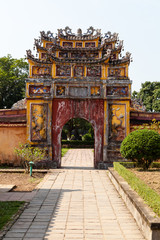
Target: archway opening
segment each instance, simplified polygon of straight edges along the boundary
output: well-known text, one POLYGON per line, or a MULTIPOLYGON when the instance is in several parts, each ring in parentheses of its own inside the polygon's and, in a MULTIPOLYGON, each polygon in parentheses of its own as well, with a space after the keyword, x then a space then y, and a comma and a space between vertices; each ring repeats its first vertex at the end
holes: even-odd
POLYGON ((64 157, 63 156, 62 163, 62 167, 93 167, 94 165, 94 130, 91 123, 86 120, 82 118, 72 118, 64 125, 62 130, 61 137, 61 144, 62 156, 64 155, 67 149, 70 149, 68 153, 69 157, 70 158, 64 157))

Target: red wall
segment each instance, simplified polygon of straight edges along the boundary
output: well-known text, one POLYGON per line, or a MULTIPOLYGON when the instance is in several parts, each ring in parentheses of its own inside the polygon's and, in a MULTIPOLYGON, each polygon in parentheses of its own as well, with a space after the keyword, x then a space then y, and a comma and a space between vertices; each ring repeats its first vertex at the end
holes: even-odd
POLYGON ((61 134, 63 127, 70 119, 75 118, 82 118, 88 121, 92 124, 94 131, 95 141, 94 162, 94 166, 97 167, 98 162, 101 162, 103 157, 103 137, 104 115, 104 104, 103 100, 96 99, 94 100, 86 99, 88 100, 62 99, 54 99, 53 101, 53 105, 52 132, 53 154, 53 160, 57 162, 58 167, 62 166, 61 165, 61 134))

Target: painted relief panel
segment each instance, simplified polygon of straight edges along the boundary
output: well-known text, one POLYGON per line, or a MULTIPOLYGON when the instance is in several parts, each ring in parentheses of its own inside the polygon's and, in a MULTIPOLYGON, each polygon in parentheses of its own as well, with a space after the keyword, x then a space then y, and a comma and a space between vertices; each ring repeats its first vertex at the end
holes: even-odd
POLYGON ((91 87, 91 96, 100 96, 100 87, 98 86, 96 87, 91 87))
POLYGON ((91 67, 87 67, 87 76, 90 77, 101 77, 101 66, 89 66, 91 67))
POLYGON ((56 65, 56 76, 71 76, 71 66, 65 65, 56 65))
POLYGON ((112 49, 112 44, 108 44, 107 47, 107 49, 112 49))
POLYGON ((75 52, 71 53, 71 58, 86 58, 87 56, 85 52, 75 52))
POLYGON ((66 52, 62 51, 64 52, 59 52, 59 57, 66 58, 68 58, 68 52, 66 52))
POLYGON ((31 95, 32 97, 32 95, 36 96, 49 95, 50 93, 50 91, 51 87, 49 86, 41 86, 43 85, 38 86, 30 85, 29 88, 29 95, 31 95))
POLYGON ((31 104, 31 137, 31 141, 37 141, 35 142, 43 141, 47 141, 47 130, 48 112, 48 104, 31 104))
POLYGON ((92 59, 100 57, 99 56, 98 52, 73 52, 75 53, 71 53, 71 58, 83 58, 92 59))
POLYGON ((63 42, 63 47, 71 47, 69 48, 73 47, 73 42, 63 42))
POLYGON ((46 48, 48 49, 52 47, 54 45, 51 43, 46 43, 46 48))
POLYGON ((107 91, 106 95, 112 96, 125 97, 129 96, 128 89, 128 87, 127 86, 121 87, 114 87, 110 86, 112 87, 107 87, 107 91))
POLYGON ((32 69, 32 76, 35 77, 46 76, 50 76, 51 74, 51 67, 50 66, 46 66, 42 67, 44 66, 41 67, 37 66, 33 66, 32 69))
POLYGON ((47 59, 47 54, 45 53, 41 53, 41 59, 47 59))
POLYGON ((125 138, 126 134, 126 107, 127 106, 123 105, 110 104, 109 107, 109 141, 112 142, 120 142, 125 138))
POLYGON ((84 67, 82 66, 75 66, 74 71, 74 76, 77 77, 82 77, 84 74, 84 67))
POLYGON ((76 48, 82 48, 82 42, 76 42, 76 48))
POLYGON ((126 76, 125 69, 126 68, 108 68, 108 77, 125 77, 126 76))
POLYGON ((95 47, 95 42, 86 42, 85 45, 86 48, 91 48, 95 47))
POLYGON ((63 86, 57 86, 56 89, 56 96, 65 96, 65 87, 63 86))

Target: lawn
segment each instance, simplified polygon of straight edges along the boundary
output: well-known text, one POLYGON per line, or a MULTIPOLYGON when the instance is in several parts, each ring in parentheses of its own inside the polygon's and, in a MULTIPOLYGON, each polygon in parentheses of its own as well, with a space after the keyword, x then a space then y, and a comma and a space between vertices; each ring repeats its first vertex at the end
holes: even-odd
POLYGON ((66 154, 69 149, 70 148, 62 148, 61 151, 61 155, 62 157, 66 154))
MULTIPOLYGON (((158 191, 153 190, 149 185, 144 182, 144 178, 143 181, 141 177, 141 179, 132 171, 128 169, 127 169, 119 163, 115 162, 114 164, 114 168, 119 174, 121 176, 126 180, 133 190, 135 190, 143 200, 147 203, 149 207, 151 207, 154 212, 160 217, 160 195, 158 192, 158 191)), ((144 174, 146 173, 145 171, 144 174)), ((153 175, 153 172, 152 173, 153 175)))
POLYGON ((6 202, 0 202, 0 231, 4 225, 8 222, 9 222, 9 221, 12 217, 24 203, 24 202, 13 201, 10 201, 6 202))

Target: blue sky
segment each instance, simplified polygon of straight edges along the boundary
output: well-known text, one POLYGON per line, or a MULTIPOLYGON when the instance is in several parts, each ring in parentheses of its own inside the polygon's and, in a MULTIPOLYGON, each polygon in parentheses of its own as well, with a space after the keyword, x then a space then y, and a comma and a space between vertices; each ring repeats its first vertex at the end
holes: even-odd
POLYGON ((130 78, 133 82, 132 86, 132 90, 139 90, 142 82, 149 81, 160 81, 159 71, 160 59, 159 61, 160 51, 159 43, 160 41, 160 0, 78 0, 80 1, 72 0, 0 0, 0 30, 1 34, 0 41, 0 57, 10 54, 15 58, 23 58, 27 49, 33 49, 34 38, 38 38, 42 30, 47 31, 49 30, 56 33, 58 28, 65 28, 65 26, 69 26, 75 33, 79 27, 84 33, 88 27, 100 28, 103 34, 109 31, 119 33, 119 39, 124 41, 124 50, 123 54, 128 51, 132 53, 133 61, 130 65, 129 74, 130 78))

